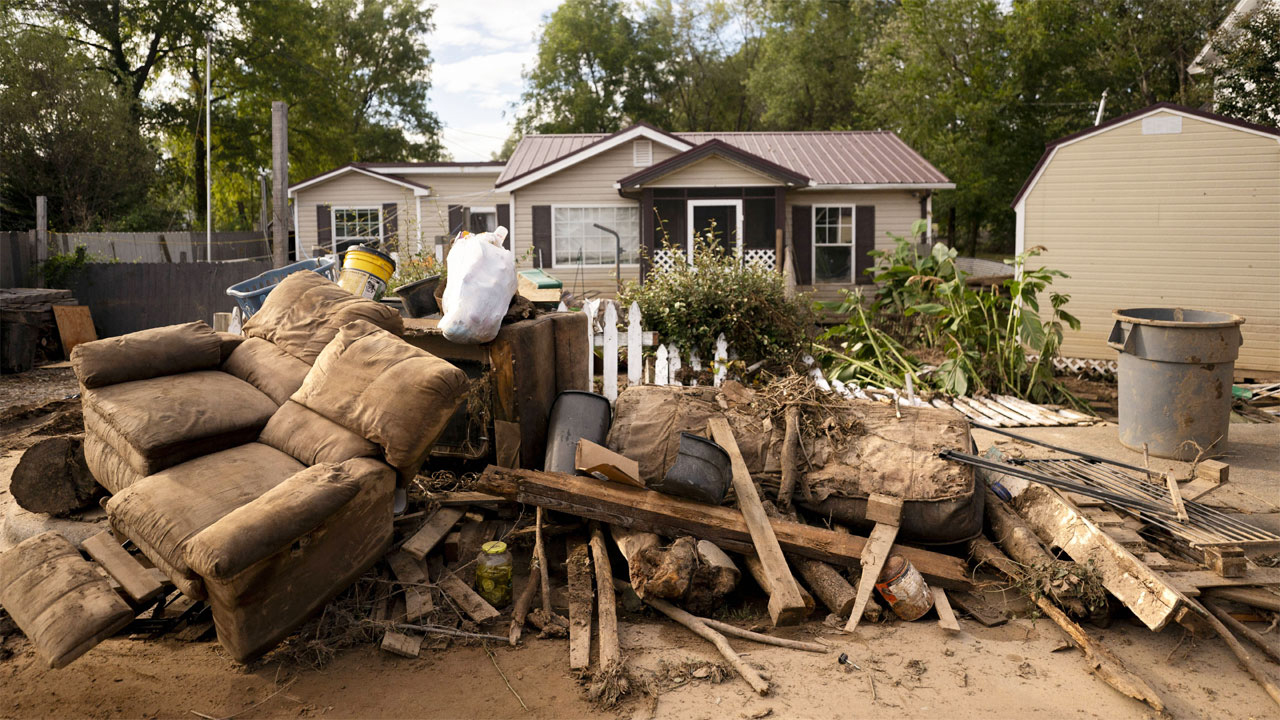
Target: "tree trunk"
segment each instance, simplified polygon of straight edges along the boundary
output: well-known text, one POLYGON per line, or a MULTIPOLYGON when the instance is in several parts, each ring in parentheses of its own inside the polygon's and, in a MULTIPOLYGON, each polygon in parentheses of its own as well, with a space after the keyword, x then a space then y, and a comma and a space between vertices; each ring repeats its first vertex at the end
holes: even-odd
POLYGON ((58 516, 66 515, 87 505, 103 491, 86 466, 83 449, 83 436, 60 436, 43 440, 28 448, 13 471, 9 489, 16 502, 26 510, 58 516))

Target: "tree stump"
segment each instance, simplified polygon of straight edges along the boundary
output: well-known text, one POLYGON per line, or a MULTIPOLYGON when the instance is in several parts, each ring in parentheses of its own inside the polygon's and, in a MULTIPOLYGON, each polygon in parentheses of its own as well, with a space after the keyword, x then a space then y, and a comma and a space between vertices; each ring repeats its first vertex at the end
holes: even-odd
POLYGON ((26 510, 58 516, 65 516, 88 505, 103 492, 87 467, 84 456, 82 435, 67 435, 42 440, 26 450, 12 474, 10 491, 19 505, 26 510))

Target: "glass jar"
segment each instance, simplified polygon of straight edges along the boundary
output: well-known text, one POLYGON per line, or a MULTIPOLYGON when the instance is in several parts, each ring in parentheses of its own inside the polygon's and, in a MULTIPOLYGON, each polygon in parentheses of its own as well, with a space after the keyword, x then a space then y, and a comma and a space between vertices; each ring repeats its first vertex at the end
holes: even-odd
POLYGON ((495 608, 503 608, 512 601, 512 557, 505 542, 492 541, 484 544, 478 557, 476 572, 476 587, 479 594, 495 608))

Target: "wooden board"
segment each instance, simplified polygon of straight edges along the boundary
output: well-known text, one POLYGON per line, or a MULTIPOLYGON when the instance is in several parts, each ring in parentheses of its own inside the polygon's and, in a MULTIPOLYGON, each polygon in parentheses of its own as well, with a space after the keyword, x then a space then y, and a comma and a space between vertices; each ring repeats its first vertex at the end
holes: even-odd
POLYGON ((445 536, 457 522, 465 512, 465 508, 450 507, 440 509, 427 519, 416 533, 405 542, 401 549, 419 560, 423 560, 445 536))
POLYGON ((120 545, 109 531, 104 531, 85 540, 82 544, 82 549, 87 553, 117 582, 128 596, 137 604, 147 604, 158 596, 163 586, 158 581, 120 545))
POLYGON ((1280 586, 1280 568, 1248 567, 1243 575, 1235 577, 1224 577, 1211 570, 1168 571, 1161 573, 1168 583, 1185 593, 1190 593, 1196 589, 1224 587, 1267 586, 1280 586))
MULTIPOLYGON (((731 508, 707 505, 646 490, 571 475, 527 470, 511 470, 489 466, 476 482, 477 489, 521 502, 633 529, 672 536, 689 535, 713 541, 722 549, 740 553, 755 550, 745 521, 740 512, 731 508)), ((770 519, 773 531, 784 552, 846 567, 858 567, 867 538, 780 519, 770 519)), ((930 584, 938 584, 948 589, 967 590, 973 586, 963 559, 899 544, 896 550, 911 562, 930 584)))
POLYGON ((745 521, 757 555, 772 581, 772 585, 768 609, 774 625, 794 624, 803 621, 808 612, 795 579, 791 572, 770 521, 764 509, 728 422, 719 416, 708 420, 707 426, 713 438, 730 456, 733 483, 740 511, 745 521))
POLYGON ((861 621, 865 608, 871 597, 872 591, 893 546, 899 527, 895 524, 877 523, 873 528, 871 535, 863 550, 860 559, 862 570, 857 590, 856 600, 845 628, 846 632, 853 632, 861 621))
POLYGON ((939 587, 933 587, 934 607, 937 612, 939 626, 950 632, 960 632, 960 627, 958 621, 952 608, 945 590, 939 587))
POLYGON ((452 573, 445 573, 437 582, 437 586, 444 592, 469 616, 477 623, 483 623, 489 620, 500 616, 499 612, 452 573))
POLYGON ((1008 623, 1008 617, 1005 611, 1000 607, 993 606, 980 596, 961 591, 953 593, 948 597, 970 617, 986 627, 995 627, 1008 623))
POLYGON ((382 650, 405 657, 418 658, 424 638, 422 635, 405 633, 395 630, 386 630, 380 647, 382 650))
POLYGON ((425 563, 402 551, 398 551, 387 556, 387 561, 404 592, 406 611, 406 621, 414 623, 435 609, 428 586, 429 578, 425 563))
POLYGON ((67 358, 69 359, 73 348, 80 343, 93 341, 98 339, 91 315, 89 306, 52 305, 61 342, 67 358))
POLYGON ((589 667, 592 627, 592 602, 593 598, 590 557, 587 543, 573 537, 568 541, 569 551, 567 562, 569 615, 569 669, 578 670, 589 667))

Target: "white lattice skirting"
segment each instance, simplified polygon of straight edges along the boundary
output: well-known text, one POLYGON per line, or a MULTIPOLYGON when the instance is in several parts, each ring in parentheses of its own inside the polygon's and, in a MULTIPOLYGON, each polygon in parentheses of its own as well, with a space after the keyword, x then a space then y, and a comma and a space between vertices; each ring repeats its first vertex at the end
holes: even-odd
POLYGON ((749 266, 758 266, 768 270, 774 270, 776 267, 776 254, 774 249, 747 249, 744 254, 744 261, 749 266))

